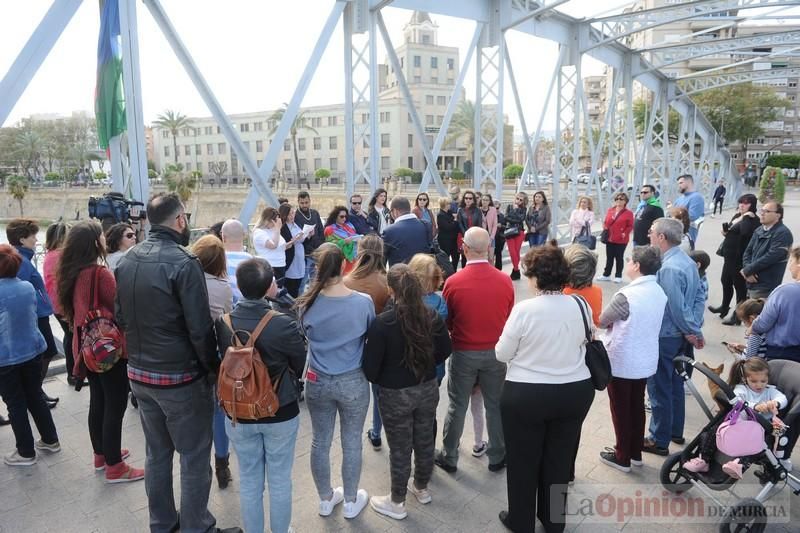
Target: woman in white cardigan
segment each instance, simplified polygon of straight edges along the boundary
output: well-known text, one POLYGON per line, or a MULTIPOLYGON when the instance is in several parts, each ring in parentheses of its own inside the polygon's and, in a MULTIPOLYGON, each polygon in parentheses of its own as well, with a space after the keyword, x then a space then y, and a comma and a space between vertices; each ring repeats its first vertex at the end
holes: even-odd
POLYGON ((537 516, 548 532, 564 531, 566 491, 557 496, 550 493, 560 487, 567 487, 581 426, 594 398, 594 391, 585 362, 585 328, 581 314, 585 313, 591 325, 591 313, 584 299, 566 295, 562 292, 569 279, 570 267, 561 250, 557 246, 547 245, 531 249, 522 260, 523 274, 528 278, 533 297, 516 304, 509 317, 496 347, 496 356, 499 361, 509 363, 501 398, 500 409, 506 448, 508 510, 500 513, 500 522, 516 533, 534 531, 537 516))
POLYGON ((608 329, 602 337, 609 355, 613 378, 607 389, 610 402, 610 409, 616 437, 616 445, 600 453, 601 462, 624 472, 630 472, 631 465, 642 466, 642 448, 645 423, 644 394, 647 378, 655 374, 659 359, 658 336, 667 300, 667 296, 657 282, 655 276, 661 265, 661 255, 659 250, 651 245, 633 248, 632 256, 625 266, 625 273, 633 281, 615 294, 610 303, 602 312, 600 318, 600 327, 608 329))

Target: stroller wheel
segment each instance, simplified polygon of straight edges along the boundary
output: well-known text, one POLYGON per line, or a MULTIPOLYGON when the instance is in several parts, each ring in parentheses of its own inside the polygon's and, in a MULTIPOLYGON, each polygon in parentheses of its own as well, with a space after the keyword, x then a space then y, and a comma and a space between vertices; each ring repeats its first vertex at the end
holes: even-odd
POLYGON ((753 498, 746 498, 729 507, 728 508, 722 518, 719 529, 720 533, 742 533, 746 532, 753 533, 761 533, 766 529, 767 521, 767 513, 763 504, 759 501, 753 498))
POLYGON ((678 452, 667 457, 662 465, 659 477, 660 481, 664 488, 671 492, 678 494, 685 492, 692 486, 689 478, 686 474, 681 465, 681 460, 682 452, 678 452))

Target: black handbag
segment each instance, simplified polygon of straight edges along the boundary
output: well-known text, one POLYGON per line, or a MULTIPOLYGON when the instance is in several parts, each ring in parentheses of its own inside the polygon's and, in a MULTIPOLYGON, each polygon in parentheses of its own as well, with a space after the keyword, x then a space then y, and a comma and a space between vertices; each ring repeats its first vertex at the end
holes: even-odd
POLYGON ((596 247, 597 238, 591 234, 590 224, 586 222, 579 235, 574 238, 573 243, 580 244, 586 246, 589 250, 594 250, 596 247))
POLYGON ((603 229, 600 235, 599 239, 601 243, 606 244, 608 243, 609 235, 609 230, 607 229, 603 229))
POLYGON ((717 256, 724 257, 724 240, 718 247, 715 253, 716 253, 717 256))
POLYGON ((503 235, 505 239, 513 238, 519 235, 520 231, 519 227, 515 225, 508 228, 503 232, 503 235))
POLYGON ((586 343, 585 363, 590 372, 592 383, 596 390, 601 391, 605 389, 611 380, 611 367, 609 358, 604 344, 599 340, 593 340, 587 319, 588 305, 583 299, 575 295, 571 295, 579 306, 585 329, 586 343), (584 310, 584 305, 586 308, 586 313, 584 310))

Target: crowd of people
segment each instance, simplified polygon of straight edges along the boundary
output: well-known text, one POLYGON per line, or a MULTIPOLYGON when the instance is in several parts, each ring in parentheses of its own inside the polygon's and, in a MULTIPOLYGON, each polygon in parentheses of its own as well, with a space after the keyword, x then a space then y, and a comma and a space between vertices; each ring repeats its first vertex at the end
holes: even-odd
MULTIPOLYGON (((138 243, 135 230, 123 222, 105 230, 94 220, 48 227, 43 277, 31 262, 39 229, 32 220, 18 219, 7 225, 8 244, 0 247, 0 394, 7 406, 17 446, 4 462, 18 467, 36 463, 38 453, 59 453, 61 444, 50 410, 59 401, 44 394, 41 383, 56 350, 49 319, 54 313, 63 331, 69 384, 90 389, 88 427, 95 466, 110 484, 146 480, 151 531, 241 532, 240 527, 219 528, 207 505, 214 474, 221 489, 238 480, 242 523, 247 533, 265 531, 264 490, 269 490, 269 531, 292 532, 292 476, 303 399, 311 422, 310 465, 321 517, 330 516, 341 503, 344 518, 356 518, 366 506, 397 520, 406 518, 409 492, 422 505, 434 501, 429 485, 436 467, 451 475, 457 471, 468 406, 475 426, 474 456, 487 455, 490 473, 507 472, 508 508, 499 512, 500 522, 514 532, 533 532, 537 518, 547 531, 564 531, 566 496, 573 481, 582 424, 596 395, 585 359, 588 340, 601 339, 607 349, 613 377, 607 388, 616 443, 600 452, 598 461, 625 473, 643 464, 643 454, 668 455, 670 443, 684 443, 685 395, 672 360, 704 348, 703 316, 708 296, 708 254, 697 248, 698 231, 705 207, 690 175, 679 177, 680 195, 666 213, 653 185, 642 186, 635 209, 622 191, 604 216, 595 217, 591 198, 581 197, 568 225, 574 238, 601 221, 607 262, 598 277, 596 253, 580 243, 561 248, 548 238, 555 231, 545 192, 518 193, 505 209, 489 195, 470 190, 439 198, 435 209, 427 192, 410 199, 377 189, 364 210, 364 197, 356 193, 322 219, 307 190, 262 211, 252 231, 233 218, 192 243, 185 208, 176 194, 157 194, 148 201, 149 236, 138 243), (249 394, 256 366, 263 368, 276 408, 242 416, 216 377, 236 374, 240 397, 249 394), (390 451, 387 494, 371 496, 360 486, 364 435, 374 450, 381 449, 384 434, 390 451), (136 402, 146 442, 144 470, 125 462, 135 452, 122 447, 122 424, 129 396, 136 402), (336 435, 342 451, 341 472, 331 472, 331 446, 336 435), (180 502, 175 501, 172 470, 175 452, 180 456, 180 502), (445 380, 447 411, 439 432, 436 413, 445 380), (608 303, 597 281, 622 284, 608 303), (516 300, 514 281, 525 277, 525 299, 516 300), (251 350, 248 371, 236 366, 244 348, 251 350), (511 260, 510 275, 501 268, 504 246, 511 260), (229 463, 231 445, 239 463, 235 476, 229 463), (41 438, 35 442, 27 414, 31 415, 41 438), (653 411, 646 426, 645 394, 653 411)), ((730 222, 722 224, 722 305, 708 308, 726 318, 736 295, 733 323, 746 323, 748 343, 729 345, 751 357, 800 360, 800 251, 783 221, 783 206, 771 200, 758 211, 754 195, 744 194, 730 222), (794 281, 780 284, 787 265, 794 281)))

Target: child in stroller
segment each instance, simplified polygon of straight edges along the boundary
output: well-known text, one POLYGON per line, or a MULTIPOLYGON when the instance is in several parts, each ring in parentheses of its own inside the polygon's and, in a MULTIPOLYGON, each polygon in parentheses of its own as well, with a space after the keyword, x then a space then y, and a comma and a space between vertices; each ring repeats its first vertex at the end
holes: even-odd
MULTIPOLYGON (((773 428, 778 431, 784 431, 787 427, 777 416, 779 410, 789 404, 786 396, 773 385, 768 385, 769 375, 769 366, 765 360, 756 357, 737 361, 731 369, 728 383, 734 388, 735 399, 731 400, 731 405, 740 401, 745 402, 757 412, 771 421, 773 428)), ((699 455, 684 463, 683 468, 693 473, 708 472, 717 448, 716 436, 720 422, 707 429, 702 437, 699 455)), ((736 457, 722 465, 722 471, 733 479, 741 479, 743 472, 749 465, 746 459, 736 457)))

